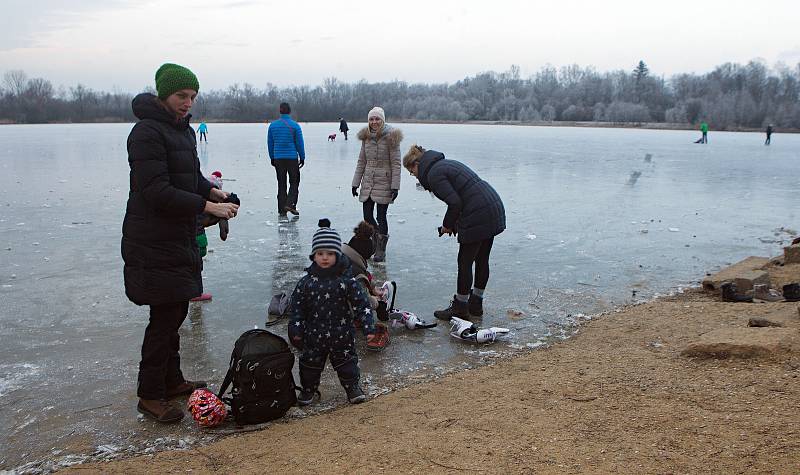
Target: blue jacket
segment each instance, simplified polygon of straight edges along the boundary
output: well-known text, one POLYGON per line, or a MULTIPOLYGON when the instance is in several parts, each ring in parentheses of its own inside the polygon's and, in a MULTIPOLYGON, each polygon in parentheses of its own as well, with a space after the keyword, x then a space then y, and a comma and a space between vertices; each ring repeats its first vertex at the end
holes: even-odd
POLYGON ((273 121, 268 128, 268 137, 267 139, 268 151, 270 159, 288 159, 295 160, 299 157, 300 160, 305 160, 304 144, 301 127, 287 114, 282 114, 280 119, 273 121))

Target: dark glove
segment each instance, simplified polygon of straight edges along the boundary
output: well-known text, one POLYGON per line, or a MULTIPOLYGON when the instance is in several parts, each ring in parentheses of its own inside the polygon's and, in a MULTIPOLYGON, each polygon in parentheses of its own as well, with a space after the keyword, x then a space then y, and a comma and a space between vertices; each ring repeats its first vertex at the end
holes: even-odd
POLYGON ((271 164, 273 167, 277 167, 277 163, 275 159, 270 159, 271 164))
POLYGON ((237 205, 241 205, 240 199, 238 197, 235 193, 230 193, 225 199, 223 202, 226 203, 232 203, 237 205))
POLYGON ((221 241, 226 241, 227 238, 229 233, 229 224, 227 219, 220 219, 218 224, 220 236, 221 241))
POLYGON ((299 162, 299 167, 300 169, 304 167, 305 161, 304 159, 300 159, 299 162))
POLYGON ((391 197, 392 201, 396 200, 397 197, 399 193, 399 190, 397 189, 392 189, 391 192, 391 197))
POLYGON ((358 195, 358 187, 352 187, 352 196, 357 197, 358 195))

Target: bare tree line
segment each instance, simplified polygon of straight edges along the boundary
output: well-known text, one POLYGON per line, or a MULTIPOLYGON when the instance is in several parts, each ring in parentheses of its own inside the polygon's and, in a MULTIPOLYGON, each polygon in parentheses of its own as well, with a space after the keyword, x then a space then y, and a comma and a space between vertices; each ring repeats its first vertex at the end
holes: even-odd
MULTIPOLYGON (((448 121, 578 121, 624 123, 664 122, 686 125, 706 121, 715 129, 760 128, 769 123, 781 128, 800 128, 800 63, 793 68, 780 64, 771 69, 761 62, 751 61, 745 65, 726 63, 705 74, 677 74, 668 79, 651 75, 645 62, 641 61, 633 70, 600 73, 593 68, 575 65, 558 68, 547 66, 528 78, 521 78, 517 65, 502 73, 486 72, 449 84, 411 84, 400 81, 373 83, 364 81, 345 83, 333 78, 326 78, 322 85, 279 88, 269 83, 261 90, 248 83, 232 85, 223 90, 202 91, 193 110, 195 118, 210 121, 257 122, 276 118, 279 101, 290 102, 297 118, 303 121, 333 121, 341 117, 351 120, 363 120, 367 111, 375 105, 382 105, 391 120, 448 121)), ((16 123, 135 121, 130 108, 132 94, 118 91, 110 92, 95 91, 80 84, 74 87, 57 89, 45 78, 29 78, 22 70, 5 72, 0 90, 0 121, 16 123)))

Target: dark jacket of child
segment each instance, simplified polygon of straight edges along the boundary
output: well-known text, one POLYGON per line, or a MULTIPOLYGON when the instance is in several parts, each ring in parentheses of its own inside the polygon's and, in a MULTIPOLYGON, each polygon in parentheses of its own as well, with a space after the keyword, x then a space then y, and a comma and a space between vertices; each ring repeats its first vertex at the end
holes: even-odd
POLYGON ((370 305, 366 294, 351 272, 350 263, 346 256, 339 255, 336 265, 324 270, 314 263, 306 269, 308 273, 300 279, 292 295, 288 333, 291 344, 303 350, 300 360, 300 374, 301 384, 304 389, 316 390, 328 355, 341 383, 346 389, 358 381, 360 375, 355 347, 355 330, 353 322, 356 313, 362 321, 364 335, 375 334, 375 328, 370 305))

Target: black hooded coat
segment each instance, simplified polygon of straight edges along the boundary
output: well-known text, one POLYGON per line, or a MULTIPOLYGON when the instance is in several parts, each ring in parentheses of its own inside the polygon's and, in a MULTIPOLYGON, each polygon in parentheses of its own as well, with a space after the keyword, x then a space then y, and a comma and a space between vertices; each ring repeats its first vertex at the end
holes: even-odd
POLYGON ((155 305, 188 301, 202 293, 202 261, 196 241, 196 218, 203 210, 212 185, 202 176, 196 149, 195 131, 189 126, 190 115, 179 121, 163 107, 154 95, 145 93, 135 97, 132 103, 134 114, 138 119, 127 140, 128 159, 130 167, 130 190, 123 224, 121 250, 124 263, 124 278, 127 297, 136 305, 155 305))
POLYGON ((506 224, 504 207, 501 198, 492 186, 481 178, 467 166, 457 161, 446 159, 443 153, 433 150, 425 151, 418 164, 418 181, 427 190, 433 192, 435 196, 447 204, 447 210, 443 220, 443 226, 457 231, 458 242, 465 244, 479 242, 497 235, 505 230, 506 224))

